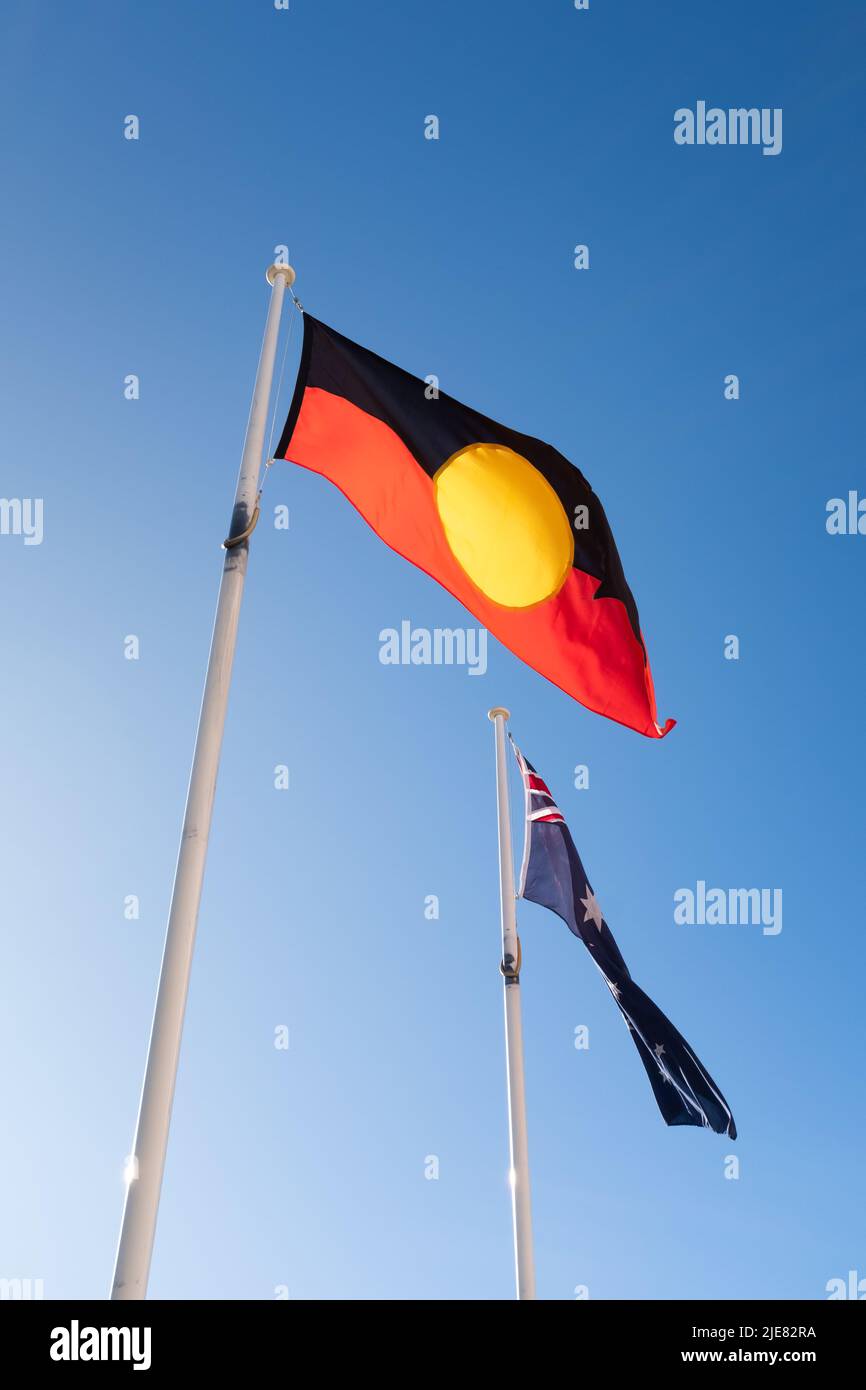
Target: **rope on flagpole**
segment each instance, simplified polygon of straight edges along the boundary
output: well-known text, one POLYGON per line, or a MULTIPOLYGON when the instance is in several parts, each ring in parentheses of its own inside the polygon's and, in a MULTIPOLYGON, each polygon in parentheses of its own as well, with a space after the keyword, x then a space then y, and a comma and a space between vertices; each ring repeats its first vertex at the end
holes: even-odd
POLYGON ((227 550, 234 548, 250 537, 258 522, 260 514, 259 500, 261 496, 261 487, 256 498, 256 502, 250 522, 242 532, 235 536, 227 538, 223 541, 221 548, 227 550))
POLYGON ((511 967, 507 966, 504 959, 500 964, 500 973, 507 979, 519 979, 519 975, 522 962, 522 948, 519 936, 517 936, 517 961, 511 967))
MULTIPOLYGON (((290 318, 280 366, 276 391, 271 414, 271 422, 265 466, 265 474, 259 492, 260 496, 267 475, 267 471, 273 461, 272 449, 277 410, 282 390, 286 362, 289 345, 292 339, 295 322, 294 318, 290 318)), ((290 285, 289 291, 295 303, 299 303, 290 285)))

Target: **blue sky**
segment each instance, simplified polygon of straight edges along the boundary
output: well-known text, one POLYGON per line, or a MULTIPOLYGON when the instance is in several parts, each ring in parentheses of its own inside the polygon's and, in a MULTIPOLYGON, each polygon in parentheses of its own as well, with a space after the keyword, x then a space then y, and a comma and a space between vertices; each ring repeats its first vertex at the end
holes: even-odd
MULTIPOLYGON (((826 501, 866 487, 862 459, 862 9, 852 4, 649 4, 385 3, 116 4, 7 5, 2 22, 4 335, 2 497, 45 499, 43 544, 3 535, 3 902, 0 1014, 6 1140, 0 1150, 1 1276, 43 1278, 46 1296, 104 1296, 109 1286, 221 559, 276 246, 288 243, 301 299, 316 316, 490 415, 550 440, 579 465, 604 501, 639 607, 669 738, 658 744, 586 712, 490 640, 488 672, 379 664, 381 628, 471 624, 447 593, 382 546, 333 487, 286 464, 273 469, 252 550, 150 1288, 160 1297, 301 1298, 499 1299, 512 1297, 492 735, 487 707, 508 704, 515 736, 554 789, 630 970, 690 1041, 731 1100, 741 1139, 664 1128, 632 1045, 586 954, 555 917, 527 904, 520 910, 529 1120, 539 1297, 594 1298, 823 1297, 827 1280, 866 1266, 862 1184, 863 536, 827 536, 826 501), (673 112, 696 103, 783 108, 784 149, 676 146, 673 112), (782 888, 784 927, 674 925, 673 893, 702 879, 712 886, 782 888), (270 508, 289 506, 290 530, 274 530, 270 508), (590 270, 572 268, 575 244, 590 246, 590 270), (140 376, 140 400, 123 399, 126 374, 140 376), (140 140, 122 138, 127 114, 140 117, 140 140), (740 400, 723 399, 727 374, 740 376, 740 400), (723 659, 726 635, 740 637, 739 661, 723 659), (590 789, 573 788, 575 765, 590 767, 590 789), (291 788, 274 790, 273 767, 285 763, 291 788), (427 115, 439 115, 440 140, 423 139, 427 115), (140 660, 124 660, 126 635, 139 636, 140 660), (140 920, 124 919, 126 895, 139 895, 140 920), (440 897, 440 920, 424 919, 426 895, 440 897)), ((277 413, 281 428, 301 337, 296 321, 277 413)))

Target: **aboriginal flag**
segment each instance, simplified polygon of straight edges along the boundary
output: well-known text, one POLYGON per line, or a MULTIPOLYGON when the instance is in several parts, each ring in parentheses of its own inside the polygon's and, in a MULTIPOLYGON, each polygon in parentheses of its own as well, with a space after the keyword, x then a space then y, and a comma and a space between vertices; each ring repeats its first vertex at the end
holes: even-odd
POLYGON ((735 1139, 738 1131, 730 1108, 721 1091, 685 1039, 652 1000, 634 982, 593 891, 565 820, 547 786, 511 739, 525 790, 525 844, 518 896, 553 910, 585 945, 605 981, 628 1028, 647 1073, 660 1112, 667 1125, 698 1125, 735 1139))
POLYGON ((275 455, 325 476, 340 489, 384 542, 441 584, 518 657, 589 708, 652 738, 664 736, 675 723, 658 724, 652 679, 637 612, 602 505, 580 471, 550 445, 483 416, 305 314, 302 356, 292 405, 275 455))

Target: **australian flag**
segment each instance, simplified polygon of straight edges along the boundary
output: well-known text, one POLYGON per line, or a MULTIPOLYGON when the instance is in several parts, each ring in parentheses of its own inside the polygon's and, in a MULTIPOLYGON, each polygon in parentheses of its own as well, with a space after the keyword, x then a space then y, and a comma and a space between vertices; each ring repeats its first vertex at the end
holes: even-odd
POLYGON ((662 1115, 668 1125, 700 1125, 735 1140, 737 1132, 732 1112, 717 1085, 671 1022, 633 981, 600 908, 566 824, 547 787, 512 741, 525 789, 526 835, 519 895, 556 912, 589 950, 624 1018, 645 1067, 662 1115))

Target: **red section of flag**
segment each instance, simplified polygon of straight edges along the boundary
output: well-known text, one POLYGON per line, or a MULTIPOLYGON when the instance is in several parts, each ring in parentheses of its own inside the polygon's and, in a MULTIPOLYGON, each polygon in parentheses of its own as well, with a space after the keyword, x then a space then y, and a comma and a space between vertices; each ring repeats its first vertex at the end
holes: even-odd
POLYGON ((531 773, 528 776, 528 785, 531 790, 542 792, 548 795, 551 795, 546 785, 543 780, 535 774, 531 773))

